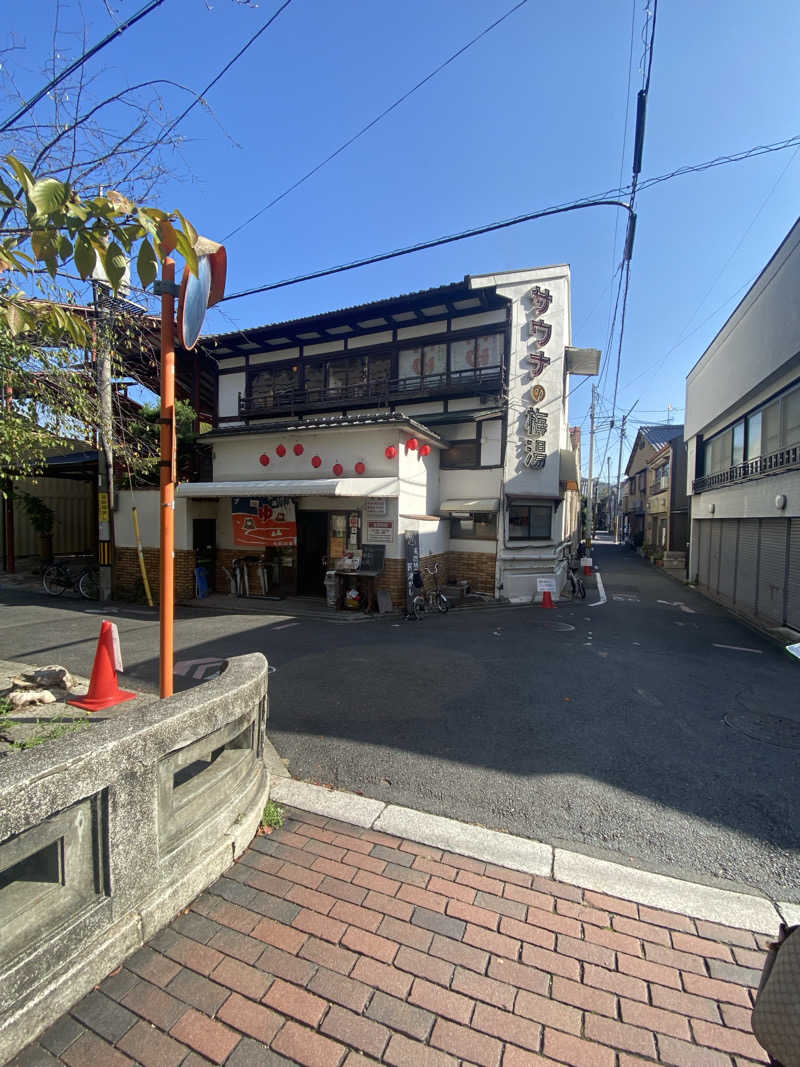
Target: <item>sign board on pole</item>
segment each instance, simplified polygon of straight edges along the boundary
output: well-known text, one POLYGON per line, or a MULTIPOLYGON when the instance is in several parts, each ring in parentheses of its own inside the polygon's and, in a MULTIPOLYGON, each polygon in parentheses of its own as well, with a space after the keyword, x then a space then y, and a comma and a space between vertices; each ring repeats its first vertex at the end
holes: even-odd
POLYGON ((555 576, 539 576, 537 579, 537 593, 549 592, 553 595, 557 595, 556 580, 555 576))
POLYGON ((420 570, 420 556, 419 535, 418 531, 407 531, 405 535, 406 561, 407 596, 407 614, 413 614, 413 601, 418 591, 413 580, 414 573, 420 570))

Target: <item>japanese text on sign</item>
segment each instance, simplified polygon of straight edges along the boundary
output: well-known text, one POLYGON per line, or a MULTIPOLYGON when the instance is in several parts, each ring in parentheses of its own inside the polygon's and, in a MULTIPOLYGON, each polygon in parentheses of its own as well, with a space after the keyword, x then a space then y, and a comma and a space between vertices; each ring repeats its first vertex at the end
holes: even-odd
POLYGON ((525 432, 523 461, 525 466, 537 470, 543 469, 546 462, 546 438, 548 417, 547 413, 538 408, 528 407, 525 418, 525 432))

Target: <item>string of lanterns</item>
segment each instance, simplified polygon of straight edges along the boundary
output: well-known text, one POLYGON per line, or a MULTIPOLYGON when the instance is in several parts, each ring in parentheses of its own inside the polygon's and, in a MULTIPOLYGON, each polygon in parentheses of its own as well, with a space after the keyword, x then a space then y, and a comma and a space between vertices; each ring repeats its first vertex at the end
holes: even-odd
MULTIPOLYGON (((405 453, 418 451, 419 456, 424 457, 430 455, 432 450, 430 445, 426 443, 421 445, 416 437, 411 437, 405 441, 405 453)), ((385 450, 386 459, 393 460, 398 456, 399 451, 396 445, 388 445, 385 450)), ((366 464, 360 460, 355 463, 354 470, 357 475, 362 475, 366 473, 366 464)), ((342 476, 345 470, 341 463, 335 462, 332 468, 333 474, 338 477, 342 476)), ((286 457, 287 452, 286 445, 280 444, 275 449, 276 455, 280 458, 286 457)), ((298 457, 304 454, 304 446, 299 442, 293 445, 294 455, 298 457)), ((323 461, 319 455, 314 455, 311 459, 311 465, 316 469, 320 468, 323 461)), ((262 453, 259 458, 260 465, 267 467, 270 463, 270 456, 266 453, 262 453)))

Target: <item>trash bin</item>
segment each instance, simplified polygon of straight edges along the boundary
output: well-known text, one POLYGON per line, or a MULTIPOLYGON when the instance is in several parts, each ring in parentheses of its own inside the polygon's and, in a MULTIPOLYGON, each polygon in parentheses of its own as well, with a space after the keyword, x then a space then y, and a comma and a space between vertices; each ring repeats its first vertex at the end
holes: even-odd
POLYGON ((328 607, 336 608, 337 586, 337 577, 335 571, 326 571, 324 583, 326 592, 326 603, 328 607))

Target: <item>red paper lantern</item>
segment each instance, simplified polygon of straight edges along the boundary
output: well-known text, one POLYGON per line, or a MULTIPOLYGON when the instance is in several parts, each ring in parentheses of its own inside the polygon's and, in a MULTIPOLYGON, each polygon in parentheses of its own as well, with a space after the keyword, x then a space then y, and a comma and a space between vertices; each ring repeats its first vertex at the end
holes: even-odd
POLYGON ((339 463, 335 463, 333 466, 333 473, 338 477, 342 475, 344 470, 343 466, 339 463))
POLYGON ((407 450, 414 451, 418 448, 419 441, 413 437, 407 440, 406 445, 407 450))
POLYGON ((283 444, 279 444, 276 449, 277 455, 282 458, 286 455, 286 449, 283 444))
POLYGON ((386 448, 385 453, 387 459, 393 459, 398 455, 398 450, 396 446, 391 445, 386 448))
POLYGON ((304 445, 298 443, 294 445, 293 450, 295 455, 298 456, 302 455, 304 451, 304 445))
POLYGON ((261 454, 259 461, 262 466, 268 466, 270 462, 270 457, 266 454, 261 454))
POLYGON ((318 469, 321 465, 322 461, 321 457, 315 455, 311 461, 313 467, 318 469))
POLYGON ((420 449, 420 455, 424 457, 430 455, 431 451, 431 446, 428 444, 423 444, 420 449))
POLYGON ((365 473, 366 467, 363 462, 360 461, 355 464, 355 471, 358 475, 362 475, 365 473))

